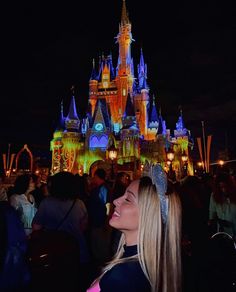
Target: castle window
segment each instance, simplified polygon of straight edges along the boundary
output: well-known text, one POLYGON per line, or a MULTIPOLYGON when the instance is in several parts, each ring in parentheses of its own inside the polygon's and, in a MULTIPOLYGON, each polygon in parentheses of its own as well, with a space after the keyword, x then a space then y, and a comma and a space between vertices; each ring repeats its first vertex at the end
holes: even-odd
POLYGON ((106 149, 108 142, 108 136, 106 135, 99 136, 93 135, 90 137, 90 141, 89 145, 90 149, 100 148, 105 149, 106 149))
POLYGON ((126 96, 126 89, 123 88, 122 93, 123 96, 126 96))

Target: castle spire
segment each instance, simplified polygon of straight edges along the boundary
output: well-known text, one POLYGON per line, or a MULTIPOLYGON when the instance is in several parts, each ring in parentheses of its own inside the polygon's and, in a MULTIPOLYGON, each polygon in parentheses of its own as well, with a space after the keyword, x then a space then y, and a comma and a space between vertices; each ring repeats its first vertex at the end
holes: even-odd
POLYGON ((158 130, 157 135, 162 135, 163 133, 163 129, 164 131, 163 127, 164 129, 163 124, 163 119, 161 113, 161 107, 159 110, 159 115, 158 130))
POLYGON ((95 67, 95 61, 93 57, 92 64, 92 70, 90 80, 97 80, 97 73, 95 67))
POLYGON ((61 102, 61 116, 64 117, 63 111, 64 113, 63 104, 63 99, 61 102))
POLYGON ((141 47, 140 60, 140 69, 144 71, 145 65, 144 61, 143 52, 142 48, 141 47))
POLYGON ((140 60, 140 61, 138 65, 138 75, 139 85, 140 89, 148 89, 147 78, 147 65, 146 65, 144 60, 143 51, 141 47, 140 60))
POLYGON ((126 104, 126 106, 124 114, 125 117, 135 117, 135 115, 133 103, 132 103, 130 94, 128 93, 126 104))
POLYGON ((67 117, 68 119, 77 120, 79 119, 78 116, 76 108, 75 100, 74 96, 72 96, 70 105, 69 112, 67 117))
POLYGON ((130 22, 128 16, 127 10, 126 8, 126 4, 125 0, 123 0, 122 12, 121 19, 121 23, 122 25, 129 24, 130 22))
POLYGON ((65 129, 65 119, 64 114, 63 103, 63 99, 61 102, 61 110, 59 120, 57 126, 56 131, 60 131, 65 129))
POLYGON ((185 127, 183 118, 183 114, 181 106, 179 107, 180 113, 180 115, 176 124, 176 130, 174 130, 174 133, 175 137, 182 137, 188 135, 188 131, 185 127))
POLYGON ((153 102, 151 110, 150 118, 149 122, 152 123, 158 122, 158 116, 156 107, 155 102, 155 97, 153 94, 153 102))
POLYGON ((133 40, 132 37, 131 28, 131 24, 128 17, 125 0, 123 0, 122 12, 121 17, 121 22, 119 26, 119 32, 116 38, 119 45, 119 53, 118 70, 118 74, 116 75, 120 75, 123 76, 124 74, 127 75, 131 76, 131 48, 130 46, 133 40))

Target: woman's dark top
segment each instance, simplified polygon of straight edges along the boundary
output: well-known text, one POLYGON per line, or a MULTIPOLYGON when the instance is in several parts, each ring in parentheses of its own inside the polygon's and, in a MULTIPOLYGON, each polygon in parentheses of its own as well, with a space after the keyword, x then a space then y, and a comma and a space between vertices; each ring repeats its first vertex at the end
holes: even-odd
MULTIPOLYGON (((147 292, 151 291, 150 284, 143 272, 138 260, 136 261, 130 261, 123 263, 115 265, 111 270, 107 271, 101 279, 99 285, 100 283, 100 292, 140 292, 147 292)), ((124 246, 124 253, 123 258, 132 256, 137 254, 137 245, 133 246, 124 246)))

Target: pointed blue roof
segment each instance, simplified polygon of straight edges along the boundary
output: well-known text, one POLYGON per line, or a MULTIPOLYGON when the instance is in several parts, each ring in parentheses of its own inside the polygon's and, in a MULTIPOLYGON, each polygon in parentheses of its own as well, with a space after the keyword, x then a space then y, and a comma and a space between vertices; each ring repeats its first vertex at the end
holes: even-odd
POLYGON ((134 117, 135 115, 135 113, 133 103, 132 103, 130 94, 128 93, 127 97, 126 106, 124 114, 124 117, 134 117))
POLYGON ((106 99, 102 98, 103 99, 98 99, 96 103, 95 109, 92 121, 92 127, 94 123, 95 122, 98 111, 100 111, 101 109, 102 116, 106 127, 109 128, 110 126, 110 118, 109 111, 107 106, 106 99))
POLYGON ((155 102, 155 98, 153 95, 153 101, 151 109, 150 119, 149 122, 154 122, 158 121, 158 116, 156 107, 155 102))
POLYGON ((77 120, 79 119, 76 108, 75 100, 74 96, 72 96, 70 105, 69 112, 67 118, 68 119, 77 120))
POLYGON ((95 61, 93 58, 93 65, 91 75, 90 80, 97 80, 97 75, 98 75, 95 68, 95 61))
POLYGON ((112 60, 112 55, 111 53, 108 57, 108 66, 110 70, 110 79, 113 80, 115 79, 115 73, 112 60))
POLYGON ((140 67, 140 69, 141 71, 143 67, 143 71, 145 68, 145 64, 143 55, 143 51, 141 47, 140 61, 140 65, 139 63, 140 67))
POLYGON ((144 76, 142 84, 140 84, 140 89, 148 89, 149 88, 147 82, 146 78, 144 76))
POLYGON ((160 135, 164 134, 163 133, 163 129, 164 131, 163 126, 163 119, 161 115, 161 110, 159 113, 159 117, 158 130, 157 134, 160 135))
POLYGON ((63 100, 61 103, 61 110, 59 119, 56 129, 56 131, 65 130, 65 118, 63 112, 63 100))
POLYGON ((183 130, 184 128, 184 123, 183 119, 182 110, 180 110, 180 115, 176 124, 176 130, 179 131, 183 130))
POLYGON ((147 83, 147 66, 144 61, 143 50, 141 49, 140 59, 140 63, 138 65, 138 72, 139 88, 140 90, 145 89, 149 89, 149 87, 147 83))

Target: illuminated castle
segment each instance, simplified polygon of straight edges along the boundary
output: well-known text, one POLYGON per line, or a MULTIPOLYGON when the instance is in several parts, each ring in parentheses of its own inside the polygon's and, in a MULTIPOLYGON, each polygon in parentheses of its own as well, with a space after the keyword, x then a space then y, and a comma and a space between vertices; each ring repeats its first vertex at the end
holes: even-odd
POLYGON ((94 60, 90 81, 89 79, 89 112, 85 118, 80 119, 78 116, 74 96, 72 96, 68 115, 65 118, 62 105, 60 121, 51 142, 52 160, 52 174, 62 170, 66 170, 75 173, 80 173, 89 172, 91 165, 98 160, 103 161, 107 159, 107 149, 113 142, 118 150, 117 164, 122 165, 135 162, 135 167, 139 168, 145 159, 150 160, 154 160, 164 163, 165 159, 165 149, 175 145, 175 153, 182 151, 188 152, 189 131, 184 128, 182 114, 181 114, 173 137, 170 136, 170 131, 166 129, 165 121, 163 121, 161 114, 157 112, 154 97, 150 99, 149 92, 149 87, 147 81, 147 66, 141 49, 140 58, 136 73, 131 51, 132 38, 131 25, 126 8, 125 0, 123 0, 121 20, 119 27, 119 32, 116 38, 119 48, 119 54, 116 68, 113 67, 112 55, 100 57, 97 71, 94 60))

